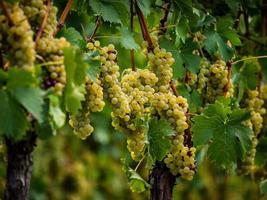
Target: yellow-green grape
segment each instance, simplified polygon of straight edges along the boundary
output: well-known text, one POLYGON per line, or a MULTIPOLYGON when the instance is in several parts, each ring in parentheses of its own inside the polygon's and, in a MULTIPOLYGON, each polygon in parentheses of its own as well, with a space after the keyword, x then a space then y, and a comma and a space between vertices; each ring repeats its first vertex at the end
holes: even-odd
POLYGON ((123 92, 128 96, 129 104, 131 110, 131 114, 125 116, 122 120, 117 120, 121 127, 128 131, 128 146, 127 144, 128 149, 131 153, 132 158, 135 160, 141 159, 143 154, 145 145, 144 136, 144 127, 140 126, 136 126, 136 121, 142 117, 151 115, 151 102, 152 102, 155 90, 154 87, 158 80, 155 74, 147 69, 132 71, 133 70, 129 69, 124 74, 121 81, 122 87, 123 92))
POLYGON ((151 71, 155 73, 158 78, 158 81, 156 87, 156 91, 165 92, 165 93, 169 91, 169 84, 171 80, 173 75, 172 72, 172 65, 175 61, 171 53, 162 48, 160 48, 156 37, 152 37, 154 48, 153 52, 148 52, 146 49, 145 52, 146 53, 148 60, 148 66, 151 70, 151 71))
POLYGON ((91 112, 98 112, 102 111, 105 105, 105 103, 103 99, 103 88, 101 87, 101 83, 99 79, 95 79, 97 80, 94 82, 88 78, 86 82, 86 89, 87 93, 86 96, 86 101, 89 108, 91 112))
POLYGON ((44 29, 42 34, 43 38, 48 36, 52 37, 57 27, 57 8, 51 4, 48 8, 47 1, 45 0, 23 0, 21 4, 22 9, 24 10, 25 14, 29 20, 30 23, 33 29, 38 29, 43 21, 44 17, 45 17, 46 13, 48 13, 47 22, 44 27, 44 29))
POLYGON ((9 20, 4 14, 0 14, 0 47, 6 55, 10 66, 15 66, 20 67, 26 70, 33 71, 33 69, 35 58, 35 52, 34 47, 35 45, 33 39, 33 32, 27 19, 22 9, 20 8, 18 3, 11 4, 5 3, 7 10, 10 16, 9 20))
POLYGON ((254 166, 254 162, 256 151, 256 147, 258 143, 258 136, 263 126, 263 116, 266 112, 265 108, 263 108, 264 101, 260 95, 257 89, 255 90, 248 90, 246 94, 247 96, 244 102, 246 107, 248 111, 250 111, 251 116, 249 120, 246 121, 242 123, 252 129, 254 134, 252 138, 252 143, 251 148, 247 153, 246 157, 243 164, 246 171, 249 172, 249 171, 253 171, 254 166))
POLYGON ((203 90, 206 88, 208 80, 209 70, 209 63, 206 59, 202 59, 200 63, 200 70, 197 76, 198 76, 197 79, 198 79, 197 82, 197 91, 200 93, 204 92, 203 90))
POLYGON ((174 138, 173 142, 173 146, 171 150, 167 155, 164 161, 166 165, 170 170, 173 175, 175 176, 179 173, 183 179, 188 180, 192 180, 193 177, 195 173, 195 167, 196 169, 195 162, 195 154, 196 150, 194 147, 190 147, 190 148, 184 145, 184 138, 182 135, 178 135, 174 138))
POLYGON ((187 180, 191 180, 195 172, 195 147, 188 148, 184 143, 184 138, 185 132, 189 127, 187 120, 186 114, 185 114, 188 110, 188 104, 186 99, 180 96, 176 97, 174 94, 170 93, 156 93, 154 99, 154 106, 156 110, 160 117, 168 120, 176 132, 176 135, 172 142, 172 148, 168 154, 164 161, 166 165, 170 170, 173 175, 181 174, 181 177, 187 180))
POLYGON ((54 38, 51 36, 47 36, 49 37, 42 37, 38 42, 36 49, 38 54, 42 56, 44 58, 45 62, 49 62, 53 65, 45 65, 45 70, 46 76, 45 76, 43 84, 45 89, 47 88, 51 88, 57 95, 62 95, 62 93, 66 83, 66 73, 64 64, 64 60, 63 49, 69 46, 69 42, 67 42, 65 38, 54 38))
POLYGON ((134 134, 130 135, 127 139, 127 147, 130 153, 133 160, 138 161, 143 158, 145 143, 145 138, 144 131, 143 129, 139 129, 141 130, 135 132, 134 134))
MULTIPOLYGON (((99 59, 101 63, 101 69, 102 77, 101 82, 103 83, 104 93, 106 93, 107 97, 111 104, 113 109, 112 115, 116 118, 117 117, 122 118, 122 119, 131 112, 129 105, 128 98, 126 94, 122 91, 121 84, 119 80, 120 73, 119 72, 119 67, 116 62, 116 58, 117 52, 112 44, 109 45, 105 48, 100 48, 100 43, 96 41, 95 44, 94 42, 95 47, 99 48, 100 50, 100 56, 96 59, 99 59)), ((117 128, 119 127, 114 127, 117 128)))
POLYGON ((213 103, 216 99, 216 98, 220 96, 224 96, 229 97, 233 95, 233 88, 231 82, 231 80, 228 80, 228 70, 226 66, 226 63, 222 60, 218 60, 212 65, 211 65, 209 69, 208 80, 206 88, 206 93, 201 93, 203 94, 203 98, 205 98, 206 102, 211 103, 213 103), (227 90, 226 92, 226 87, 228 87, 227 90))
POLYGON ((74 134, 78 136, 80 139, 85 140, 94 130, 94 128, 90 125, 90 121, 89 116, 90 115, 89 111, 81 111, 76 115, 74 115, 70 116, 70 120, 69 121, 70 126, 74 129, 74 134))
POLYGON ((193 87, 195 87, 195 85, 197 82, 198 77, 197 74, 191 73, 193 72, 188 71, 186 74, 186 80, 187 78, 186 82, 189 83, 187 84, 193 87))

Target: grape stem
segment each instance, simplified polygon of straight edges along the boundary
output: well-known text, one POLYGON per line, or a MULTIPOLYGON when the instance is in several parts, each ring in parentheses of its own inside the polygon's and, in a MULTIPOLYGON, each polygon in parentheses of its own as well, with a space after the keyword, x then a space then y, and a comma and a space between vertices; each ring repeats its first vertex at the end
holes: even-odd
POLYGON ((47 62, 35 65, 38 67, 44 66, 57 65, 61 65, 64 63, 61 61, 57 61, 53 62, 47 62))
POLYGON ((142 12, 138 5, 137 1, 135 0, 134 1, 134 3, 136 11, 139 21, 139 22, 141 29, 144 40, 147 41, 148 45, 148 51, 153 51, 154 47, 153 46, 152 40, 150 36, 146 22, 146 21, 142 12))
POLYGON ((166 25, 168 17, 170 11, 171 3, 169 0, 164 0, 165 3, 164 3, 162 7, 163 7, 163 11, 164 11, 162 18, 160 20, 159 29, 159 33, 157 34, 161 35, 165 34, 167 30, 166 25))
MULTIPOLYGON (((130 15, 131 13, 130 20, 130 29, 132 33, 134 29, 134 15, 135 15, 133 10, 134 8, 133 0, 130 0, 130 15)), ((134 49, 131 49, 130 51, 131 65, 133 71, 137 71, 136 70, 135 62, 134 49)))
POLYGON ((172 80, 171 79, 170 83, 169 83, 172 90, 175 96, 179 96, 179 95, 174 84, 174 81, 172 80))
POLYGON ((51 0, 48 0, 47 3, 47 9, 44 17, 41 24, 39 29, 36 35, 35 40, 35 46, 36 46, 39 40, 40 39, 44 29, 47 23, 47 21, 51 5, 51 0))
POLYGON ((245 58, 232 62, 232 65, 234 65, 240 62, 246 61, 247 60, 258 59, 262 59, 267 58, 267 55, 262 55, 264 56, 258 56, 245 58))
POLYGON ((65 20, 70 10, 73 3, 73 0, 68 0, 68 1, 63 11, 61 16, 60 17, 59 21, 58 22, 56 31, 54 32, 54 36, 63 28, 65 20))
POLYGON ((4 13, 4 14, 6 17, 10 25, 13 25, 13 21, 12 20, 9 12, 6 6, 5 2, 1 1, 0 4, 1 7, 4 13))
POLYGON ((137 171, 141 164, 144 160, 146 158, 146 154, 145 154, 138 163, 135 168, 134 171, 137 171))
POLYGON ((92 34, 88 37, 86 39, 87 42, 93 41, 91 40, 94 38, 99 27, 100 26, 101 18, 102 17, 98 16, 97 15, 95 23, 95 27, 92 34))

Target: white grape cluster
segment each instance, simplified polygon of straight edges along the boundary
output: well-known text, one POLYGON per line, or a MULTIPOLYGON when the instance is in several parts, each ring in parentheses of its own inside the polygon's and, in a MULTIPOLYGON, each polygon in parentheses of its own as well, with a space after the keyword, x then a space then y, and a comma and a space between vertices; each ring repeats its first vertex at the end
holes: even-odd
POLYGON ((101 87, 101 83, 97 78, 95 82, 93 81, 88 77, 86 77, 86 86, 85 84, 86 92, 85 99, 82 103, 82 107, 78 112, 76 115, 71 115, 70 118, 69 123, 74 130, 74 134, 76 135, 83 140, 87 138, 94 130, 93 126, 91 125, 90 118, 90 113, 93 112, 101 112, 103 109, 105 105, 103 94, 103 88, 101 87))
POLYGON ((169 121, 176 133, 172 143, 172 148, 168 154, 164 161, 171 171, 175 176, 179 174, 186 179, 191 180, 195 172, 195 148, 191 146, 191 141, 187 142, 185 134, 190 130, 187 120, 188 104, 186 99, 180 96, 175 96, 170 90, 170 82, 172 78, 172 65, 174 61, 172 54, 168 52, 164 49, 160 48, 154 37, 154 50, 150 52, 145 50, 148 60, 148 69, 125 70, 120 80, 119 66, 117 64, 116 51, 113 45, 109 45, 105 47, 101 47, 98 41, 88 43, 87 48, 92 51, 99 51, 100 55, 96 57, 101 63, 101 80, 104 92, 112 107, 112 125, 117 129, 127 134, 127 146, 133 159, 138 161, 142 158, 145 148, 145 128, 137 122, 138 120, 147 117, 159 116, 169 121))
POLYGON ((197 87, 198 92, 202 94, 202 97, 205 103, 214 103, 218 96, 232 97, 234 93, 234 91, 233 84, 230 76, 230 72, 226 64, 223 60, 217 60, 214 64, 210 65, 207 60, 202 60, 200 66, 200 71, 198 75, 198 79, 196 89, 197 87))
POLYGON ((264 101, 261 96, 258 90, 256 89, 254 90, 248 90, 246 95, 247 95, 244 103, 246 108, 250 113, 251 116, 249 120, 245 121, 244 124, 252 129, 253 133, 251 148, 247 153, 247 154, 244 161, 244 167, 247 172, 252 171, 253 171, 254 165, 254 161, 256 153, 256 149, 258 142, 258 136, 260 133, 263 126, 263 116, 266 112, 265 108, 263 108, 264 101))
POLYGON ((33 32, 29 23, 22 9, 20 8, 18 3, 11 4, 3 2, 5 4, 8 14, 9 12, 10 20, 2 13, 0 13, 0 48, 5 52, 5 56, 7 60, 5 60, 8 65, 12 67, 19 67, 29 71, 34 71, 34 65, 36 53, 34 47, 35 45, 33 39, 33 32))

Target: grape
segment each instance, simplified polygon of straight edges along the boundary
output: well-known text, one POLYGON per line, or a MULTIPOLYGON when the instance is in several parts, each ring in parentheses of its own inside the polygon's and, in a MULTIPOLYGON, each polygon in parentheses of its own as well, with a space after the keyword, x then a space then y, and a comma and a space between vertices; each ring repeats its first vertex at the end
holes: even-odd
POLYGON ((258 142, 258 136, 260 133, 263 126, 263 116, 266 112, 265 108, 263 108, 264 101, 260 95, 259 91, 257 89, 255 90, 248 90, 246 93, 246 97, 243 103, 245 108, 249 111, 251 116, 249 120, 243 122, 243 124, 247 126, 252 130, 254 134, 252 138, 252 142, 251 149, 248 151, 246 156, 243 162, 243 169, 240 169, 246 172, 247 173, 253 171, 254 167, 254 163, 256 151, 256 149, 258 142))
POLYGON ((4 14, 0 14, 0 46, 5 53, 8 60, 10 66, 16 66, 22 68, 26 70, 33 71, 34 67, 35 57, 36 53, 34 49, 33 32, 29 23, 22 9, 20 8, 18 3, 11 4, 5 3, 10 16, 11 23, 4 14))

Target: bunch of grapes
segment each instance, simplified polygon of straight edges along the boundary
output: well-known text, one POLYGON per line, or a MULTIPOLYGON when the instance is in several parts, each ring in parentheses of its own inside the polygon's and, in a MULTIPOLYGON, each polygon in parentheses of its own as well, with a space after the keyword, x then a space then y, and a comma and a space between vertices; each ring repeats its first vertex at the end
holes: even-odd
POLYGON ((188 111, 188 104, 186 99, 180 96, 177 97, 173 94, 169 92, 167 93, 159 93, 161 92, 155 94, 154 103, 154 107, 161 118, 167 119, 174 129, 176 134, 172 141, 172 148, 168 154, 164 161, 171 172, 175 177, 179 172, 184 179, 191 180, 195 172, 195 147, 189 147, 185 139, 185 134, 186 130, 190 128, 187 122, 187 118, 185 113, 188 111))
POLYGON ((263 116, 266 112, 265 108, 263 108, 264 102, 258 90, 256 89, 254 90, 248 90, 246 94, 246 97, 244 103, 246 108, 250 113, 251 116, 249 120, 245 121, 244 124, 252 129, 253 133, 251 149, 248 151, 245 159, 243 165, 245 169, 247 172, 252 171, 253 171, 254 166, 254 162, 256 151, 256 147, 258 143, 258 136, 260 133, 263 126, 263 116))
POLYGON ((144 127, 136 125, 136 121, 141 118, 145 116, 149 116, 151 112, 151 104, 155 90, 153 87, 155 86, 158 80, 155 74, 147 69, 142 70, 138 69, 135 71, 128 69, 124 74, 121 81, 122 87, 123 92, 128 96, 129 104, 131 111, 128 121, 121 121, 120 124, 124 126, 128 130, 129 136, 127 140, 127 145, 128 149, 131 153, 132 158, 135 160, 141 159, 144 151, 145 143, 144 137, 145 131, 144 127))
POLYGON ((7 18, 4 14, 0 12, 0 47, 5 53, 5 60, 8 65, 13 67, 14 66, 22 68, 29 71, 33 71, 36 53, 34 47, 35 45, 33 39, 33 32, 29 23, 22 9, 20 8, 18 3, 11 4, 3 2, 4 3, 9 14, 10 18, 7 18))
POLYGON ((223 60, 218 60, 213 64, 209 66, 208 62, 204 59, 201 63, 201 67, 200 71, 198 75, 198 83, 197 87, 198 91, 202 94, 202 97, 206 103, 214 103, 217 97, 221 96, 230 97, 233 95, 233 87, 232 82, 230 78, 230 72, 226 64, 223 60))
POLYGON ((32 28, 36 28, 36 32, 37 32, 42 23, 46 13, 48 13, 48 17, 42 32, 41 36, 36 45, 36 52, 40 59, 39 63, 50 63, 45 65, 43 73, 44 73, 44 77, 43 86, 46 89, 50 88, 58 95, 62 95, 62 93, 66 83, 66 74, 65 70, 64 61, 63 49, 70 45, 65 38, 54 38, 54 31, 56 30, 57 22, 56 15, 57 11, 57 7, 50 5, 50 8, 44 3, 47 1, 39 0, 32 0, 24 3, 22 7, 26 14, 32 27, 32 28))
POLYGON ((166 51, 166 49, 162 48, 160 48, 157 39, 157 37, 152 37, 153 47, 154 47, 153 51, 148 51, 147 45, 146 41, 143 45, 144 49, 144 53, 146 54, 148 61, 148 67, 151 71, 155 73, 158 78, 158 81, 155 88, 157 93, 157 91, 164 92, 168 92, 169 90, 169 84, 173 76, 172 64, 173 64, 175 60, 173 58, 171 53, 166 51))
POLYGON ((86 78, 86 87, 85 85, 86 91, 85 99, 82 103, 82 107, 76 115, 71 115, 70 118, 69 123, 74 130, 74 134, 76 135, 83 140, 87 138, 94 130, 90 123, 90 112, 100 112, 103 110, 105 103, 103 99, 103 90, 101 86, 101 82, 97 79, 95 83, 87 77, 86 78))

